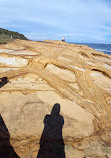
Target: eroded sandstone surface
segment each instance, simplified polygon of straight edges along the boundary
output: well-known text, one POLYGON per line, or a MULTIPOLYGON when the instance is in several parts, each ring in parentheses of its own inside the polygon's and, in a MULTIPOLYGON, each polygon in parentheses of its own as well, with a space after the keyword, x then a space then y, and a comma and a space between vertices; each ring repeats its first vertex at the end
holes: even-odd
POLYGON ((111 56, 103 53, 104 52, 98 52, 93 49, 86 46, 70 44, 59 41, 48 41, 40 42, 16 40, 5 45, 0 45, 0 78, 7 77, 8 82, 0 87, 0 113, 10 134, 10 142, 17 154, 22 158, 37 158, 39 147, 40 138, 44 128, 44 119, 47 114, 50 114, 55 103, 60 103, 60 113, 64 120, 64 125, 62 129, 62 134, 65 146, 65 152, 66 158, 111 158, 111 56))

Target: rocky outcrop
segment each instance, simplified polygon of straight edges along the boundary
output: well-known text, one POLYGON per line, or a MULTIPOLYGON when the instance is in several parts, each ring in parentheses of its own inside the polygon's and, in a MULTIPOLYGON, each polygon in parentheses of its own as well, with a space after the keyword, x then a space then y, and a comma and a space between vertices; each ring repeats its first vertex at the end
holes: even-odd
MULTIPOLYGON (((64 153, 66 158, 107 158, 111 158, 111 56, 103 53, 104 52, 98 52, 93 49, 86 46, 70 44, 60 41, 49 41, 39 42, 16 40, 8 44, 0 46, 0 79, 1 77, 0 86, 1 84, 0 93, 0 113, 10 134, 10 143, 20 158, 37 158, 38 152, 40 149, 41 136, 44 131, 48 134, 49 129, 45 130, 47 124, 46 118, 48 118, 48 122, 52 118, 53 129, 58 126, 56 118, 53 118, 51 111, 56 103, 60 103, 60 113, 58 118, 63 118, 64 122, 62 127, 62 136, 64 143, 64 153)), ((57 127, 55 132, 57 134, 57 127)))

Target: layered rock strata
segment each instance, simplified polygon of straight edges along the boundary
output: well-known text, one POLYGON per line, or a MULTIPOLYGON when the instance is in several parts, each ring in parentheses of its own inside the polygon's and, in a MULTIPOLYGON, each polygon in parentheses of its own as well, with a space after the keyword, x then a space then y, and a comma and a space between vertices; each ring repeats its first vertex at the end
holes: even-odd
POLYGON ((65 155, 66 158, 82 158, 86 157, 91 158, 111 158, 111 56, 103 53, 104 52, 98 52, 93 49, 83 45, 70 44, 59 41, 49 41, 39 42, 16 40, 5 45, 0 45, 0 77, 1 79, 0 84, 2 84, 0 90, 0 113, 10 134, 10 143, 20 158, 36 158, 40 147, 40 140, 44 127, 44 119, 47 114, 50 115, 55 102, 60 104, 60 114, 64 120, 64 124, 62 130, 62 136, 64 141, 65 155), (3 85, 3 78, 7 79, 7 83, 3 85))

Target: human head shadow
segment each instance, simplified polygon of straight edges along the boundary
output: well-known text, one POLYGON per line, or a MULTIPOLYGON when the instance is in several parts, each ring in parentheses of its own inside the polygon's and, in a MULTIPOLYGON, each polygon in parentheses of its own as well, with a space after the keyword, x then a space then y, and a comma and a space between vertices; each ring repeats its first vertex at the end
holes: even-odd
POLYGON ((10 135, 8 130, 4 122, 4 119, 3 121, 1 114, 0 116, 0 158, 19 158, 19 157, 14 150, 10 143, 10 135))
POLYGON ((0 89, 2 87, 9 82, 7 77, 4 77, 0 78, 0 89))
POLYGON ((38 153, 37 158, 65 158, 64 141, 62 135, 62 128, 64 124, 64 120, 63 116, 59 114, 60 112, 60 104, 56 103, 53 107, 50 115, 46 115, 44 119, 44 128, 43 132, 41 136, 40 143, 40 148, 38 153))

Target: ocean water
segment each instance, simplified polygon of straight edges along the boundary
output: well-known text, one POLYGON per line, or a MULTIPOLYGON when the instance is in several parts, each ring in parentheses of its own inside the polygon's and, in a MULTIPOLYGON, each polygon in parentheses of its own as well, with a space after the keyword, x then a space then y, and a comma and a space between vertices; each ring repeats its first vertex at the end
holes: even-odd
MULTIPOLYGON (((94 44, 94 43, 75 43, 75 44, 82 44, 82 45, 86 45, 98 51, 101 51, 104 52, 104 53, 109 54, 111 55, 111 44, 94 44)), ((74 43, 73 43, 74 44, 74 43)))

